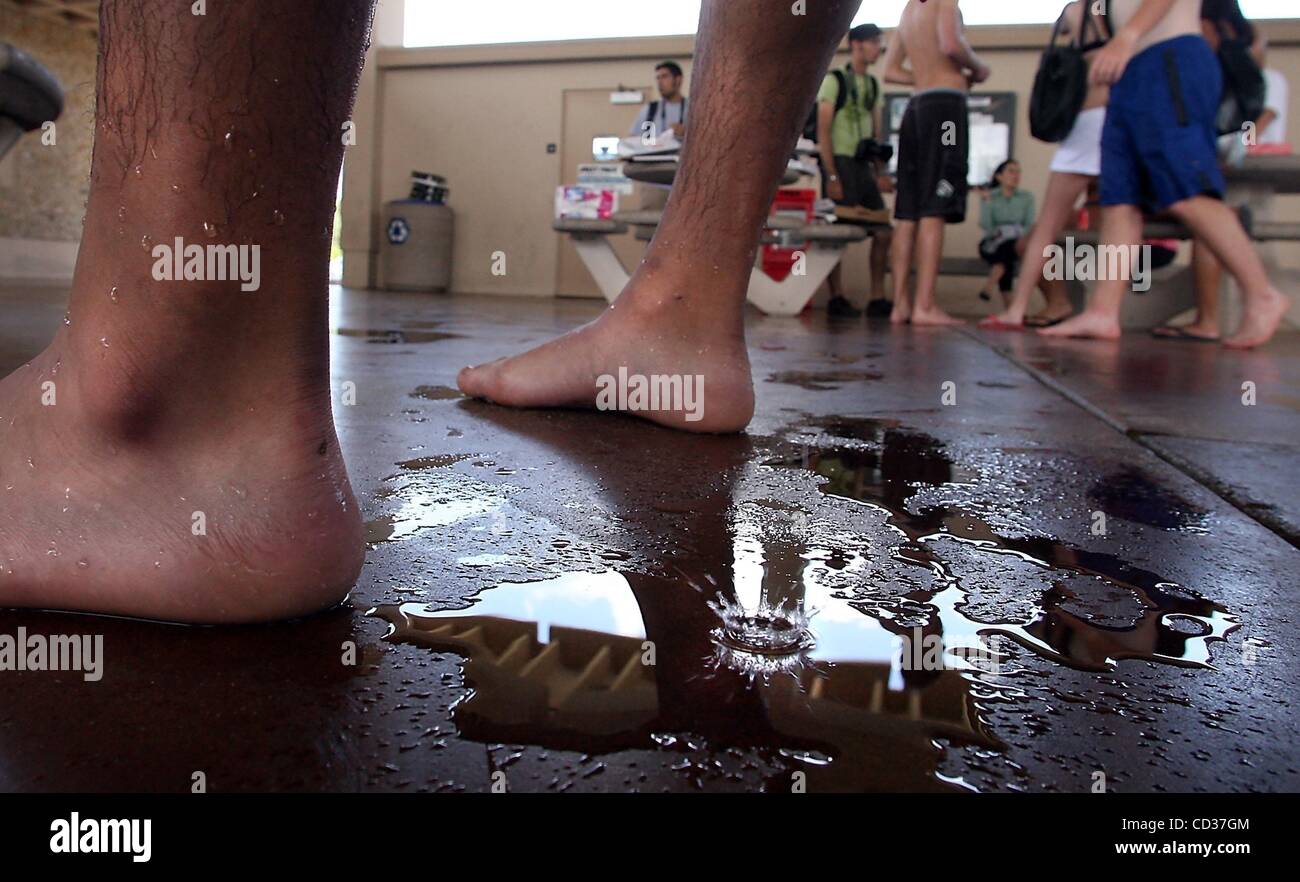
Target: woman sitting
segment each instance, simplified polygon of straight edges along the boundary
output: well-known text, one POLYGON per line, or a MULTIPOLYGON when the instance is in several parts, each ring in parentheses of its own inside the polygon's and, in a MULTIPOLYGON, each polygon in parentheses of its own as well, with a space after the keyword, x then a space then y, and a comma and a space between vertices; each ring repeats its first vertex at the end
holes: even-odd
POLYGON ((995 284, 1003 296, 1003 307, 1007 305, 1020 258, 1024 249, 1022 238, 1034 223, 1035 205, 1033 194, 1019 189, 1021 175, 1020 164, 1013 159, 1007 159, 996 168, 992 185, 981 192, 982 200, 980 222, 984 235, 979 246, 980 255, 990 266, 990 271, 980 295, 981 300, 991 300, 995 284))

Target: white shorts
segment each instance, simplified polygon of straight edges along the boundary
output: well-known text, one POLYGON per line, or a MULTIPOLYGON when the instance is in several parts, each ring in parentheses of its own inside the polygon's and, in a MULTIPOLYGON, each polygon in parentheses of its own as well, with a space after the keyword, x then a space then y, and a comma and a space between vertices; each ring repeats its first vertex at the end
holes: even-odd
POLYGON ((1050 172, 1069 173, 1097 177, 1101 172, 1101 139, 1106 116, 1106 107, 1096 107, 1081 112, 1070 132, 1058 148, 1050 165, 1050 172))

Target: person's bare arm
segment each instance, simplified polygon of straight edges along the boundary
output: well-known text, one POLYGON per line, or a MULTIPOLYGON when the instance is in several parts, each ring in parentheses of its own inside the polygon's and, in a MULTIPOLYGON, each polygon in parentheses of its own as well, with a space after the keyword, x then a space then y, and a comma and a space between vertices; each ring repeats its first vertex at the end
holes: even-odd
POLYGON ((1090 81, 1095 85, 1111 85, 1118 81, 1132 58, 1138 43, 1169 13, 1176 0, 1143 0, 1142 5, 1130 21, 1113 36, 1106 46, 1099 50, 1091 66, 1090 81))
POLYGON ((915 85, 915 78, 912 71, 904 67, 907 56, 907 50, 901 34, 896 32, 890 40, 886 52, 884 78, 887 83, 905 85, 915 85))
POLYGON ((835 112, 835 103, 828 101, 818 101, 817 114, 818 149, 822 167, 822 172, 826 180, 826 195, 837 201, 843 199, 843 185, 838 176, 833 150, 831 131, 835 112))
POLYGON ((1073 36, 1076 32, 1076 20, 1082 22, 1082 17, 1079 13, 1081 4, 1080 0, 1076 0, 1066 5, 1058 19, 1058 22, 1061 26, 1060 34, 1064 36, 1073 36))
POLYGON ((974 51, 965 36, 964 25, 959 7, 955 2, 946 4, 946 8, 940 13, 938 32, 940 51, 963 69, 970 71, 969 80, 976 83, 987 80, 991 72, 990 68, 974 51))

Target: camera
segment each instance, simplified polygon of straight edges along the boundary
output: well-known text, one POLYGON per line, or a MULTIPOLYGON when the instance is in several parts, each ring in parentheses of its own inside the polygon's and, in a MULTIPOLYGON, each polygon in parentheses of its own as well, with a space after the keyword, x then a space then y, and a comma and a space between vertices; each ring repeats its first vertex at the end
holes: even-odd
POLYGON ((855 160, 859 162, 875 161, 884 163, 888 163, 894 155, 894 149, 891 145, 882 143, 873 138, 867 138, 860 141, 855 152, 855 160))

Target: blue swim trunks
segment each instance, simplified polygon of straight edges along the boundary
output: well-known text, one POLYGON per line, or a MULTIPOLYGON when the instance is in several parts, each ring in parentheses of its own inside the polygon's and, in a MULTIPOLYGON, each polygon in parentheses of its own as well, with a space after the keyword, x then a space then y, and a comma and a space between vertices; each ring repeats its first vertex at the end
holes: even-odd
POLYGON ((1175 203, 1201 194, 1221 198, 1225 184, 1216 153, 1216 118, 1222 94, 1222 76, 1218 59, 1200 35, 1184 35, 1154 45, 1133 57, 1118 83, 1112 86, 1102 138, 1100 197, 1101 205, 1133 205, 1161 211, 1175 203))

